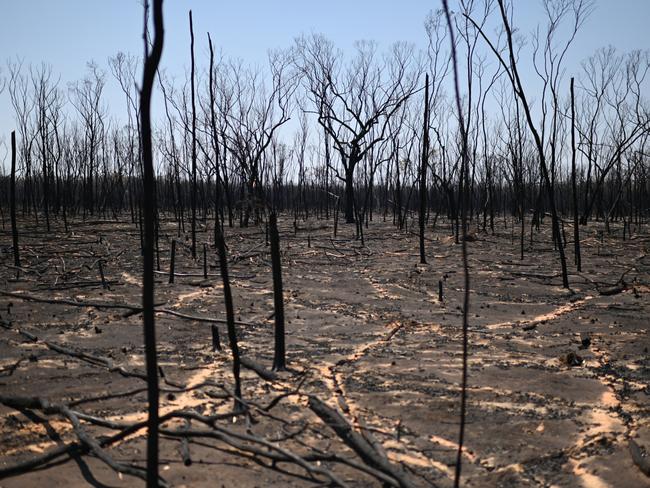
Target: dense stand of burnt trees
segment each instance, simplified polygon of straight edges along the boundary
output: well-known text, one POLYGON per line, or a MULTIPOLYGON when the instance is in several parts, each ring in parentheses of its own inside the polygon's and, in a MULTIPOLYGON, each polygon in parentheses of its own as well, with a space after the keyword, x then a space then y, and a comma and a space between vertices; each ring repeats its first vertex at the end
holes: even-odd
MULTIPOLYGON (((158 215, 176 220, 179 233, 207 224, 217 236, 217 226, 246 226, 266 220, 269 209, 292 212, 295 218, 342 216, 348 221, 366 225, 374 219, 391 219, 400 229, 409 228, 416 214, 425 213, 426 227, 445 221, 456 237, 460 236, 460 198, 467 183, 469 228, 494 233, 501 216, 515 216, 522 258, 542 219, 550 215, 554 244, 564 264, 568 237, 576 214, 582 226, 591 220, 624 221, 627 229, 640 226, 648 216, 650 196, 648 142, 650 110, 645 94, 650 58, 647 51, 617 52, 612 47, 599 49, 576 70, 572 102, 565 56, 592 6, 587 0, 545 0, 546 23, 530 38, 529 49, 512 36, 512 6, 503 1, 461 1, 454 15, 465 125, 462 132, 450 88, 448 34, 439 11, 425 19, 427 47, 423 53, 401 42, 382 54, 373 42, 358 43, 349 60, 321 35, 299 37, 289 49, 271 52, 266 71, 217 57, 208 35, 209 65, 201 67, 200 60, 185 81, 173 81, 162 69, 158 74, 162 112, 153 127, 158 215), (468 168, 461 165, 460 132, 467 133, 468 168), (538 81, 522 80, 520 66, 532 63, 538 81), (424 97, 425 74, 430 75, 424 97)), ((55 220, 84 217, 112 218, 125 212, 140 225, 143 164, 137 81, 138 58, 120 53, 109 60, 110 75, 92 62, 85 78, 64 88, 49 66, 29 67, 10 61, 3 79, 15 115, 17 143, 16 211, 34 217, 46 230, 55 220), (125 95, 126 116, 117 120, 110 115, 103 90, 108 82, 117 82, 125 95)), ((6 163, 0 185, 2 224, 7 226, 11 199, 9 170, 6 163)))
MULTIPOLYGON (((15 269, 20 274, 18 211, 50 232, 53 220, 61 220, 67 229, 69 218, 116 218, 126 211, 140 230, 143 259, 143 318, 148 391, 147 486, 158 486, 159 393, 154 310, 154 268, 161 217, 175 220, 179 235, 190 227, 192 256, 197 259, 197 226, 212 227, 223 281, 228 337, 233 358, 235 412, 244 411, 240 374, 241 367, 223 226, 247 226, 265 221, 272 254, 275 312, 274 370, 286 369, 281 267, 277 212, 292 211, 296 230, 299 219, 335 217, 335 237, 340 209, 363 243, 363 228, 376 217, 407 230, 417 213, 421 263, 426 264, 425 234, 442 216, 462 248, 464 276, 461 419, 454 486, 459 486, 464 435, 468 348, 469 278, 467 243, 470 230, 495 233, 500 215, 514 236, 513 215, 518 223, 521 260, 526 252, 526 218, 530 217, 530 244, 546 213, 551 217, 552 242, 559 255, 564 287, 569 287, 565 248, 573 249, 574 265, 581 271, 580 227, 595 219, 603 220, 609 233, 611 221, 623 220, 623 239, 646 223, 650 198, 649 161, 646 145, 650 129, 650 107, 643 95, 650 66, 650 53, 640 50, 620 55, 612 48, 600 49, 582 64, 577 90, 573 78, 564 83, 565 56, 592 7, 591 0, 543 0, 546 24, 532 36, 532 65, 541 86, 541 98, 533 104, 535 86, 520 77, 524 48, 514 34, 512 5, 503 0, 460 0, 453 18, 447 4, 425 20, 428 47, 423 54, 400 42, 382 56, 373 42, 359 42, 349 63, 324 36, 299 37, 290 49, 270 53, 268 73, 216 58, 210 34, 208 74, 196 69, 192 11, 189 15, 191 73, 180 87, 158 69, 163 47, 162 0, 153 0, 153 41, 148 40, 149 2, 145 1, 144 60, 141 90, 136 87, 139 58, 120 53, 109 61, 110 70, 126 98, 126 123, 110 119, 103 95, 108 76, 96 63, 89 63, 87 77, 63 90, 48 65, 27 69, 20 63, 9 63, 7 80, 0 77, 0 90, 8 89, 19 137, 12 131, 10 174, 0 176, 0 213, 3 229, 9 213, 15 269), (163 96, 164 115, 157 125, 151 124, 151 95, 156 85, 163 96), (565 221, 573 225, 573 246, 568 245, 565 221), (290 138, 292 116, 300 122, 290 138)), ((218 330, 213 327, 213 348, 220 348, 218 330)), ((207 274, 206 245, 203 241, 204 278, 207 274)))

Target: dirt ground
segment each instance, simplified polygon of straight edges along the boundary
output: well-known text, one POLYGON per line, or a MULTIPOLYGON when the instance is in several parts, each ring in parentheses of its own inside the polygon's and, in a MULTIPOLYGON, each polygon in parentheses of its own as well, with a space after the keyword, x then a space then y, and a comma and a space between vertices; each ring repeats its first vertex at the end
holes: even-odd
MULTIPOLYGON (((575 274, 571 242, 567 247, 572 292, 562 289, 557 254, 549 245, 547 221, 520 261, 516 229, 500 220, 496 235, 479 233, 468 243, 471 278, 468 407, 461 485, 471 487, 650 487, 650 480, 634 465, 627 445, 630 438, 650 451, 650 262, 647 256, 650 240, 646 227, 625 241, 618 226, 603 236, 598 222, 583 228, 583 273, 575 274), (626 290, 613 295, 599 294, 625 274, 626 290)), ((461 370, 462 267, 460 245, 455 244, 446 224, 427 232, 427 265, 419 265, 417 236, 375 219, 365 231, 365 247, 354 236, 354 227, 341 224, 334 240, 331 220, 300 222, 298 229, 287 219, 280 221, 289 371, 268 382, 248 369, 243 369, 243 399, 262 406, 286 392, 273 409, 222 421, 229 430, 256 435, 301 456, 316 451, 360 463, 359 459, 306 405, 310 394, 339 409, 404 471, 415 486, 452 486, 457 445, 461 370), (444 300, 438 301, 438 281, 443 280, 444 300)), ((144 371, 141 316, 123 310, 40 303, 0 294, 0 396, 38 396, 54 403, 66 403, 87 414, 124 423, 145 420, 146 392, 142 378, 120 375, 120 371, 144 371), (110 358, 109 365, 88 358, 110 358)), ((99 221, 73 224, 67 234, 58 226, 47 236, 30 223, 20 222, 23 267, 30 271, 15 280, 9 227, 0 233, 0 289, 50 299, 139 304, 141 277, 138 230, 125 219, 119 222, 99 221), (96 260, 102 259, 110 290, 102 288, 96 260)), ((211 325, 161 313, 156 316, 160 364, 168 384, 162 383, 161 413, 190 408, 206 415, 229 411, 233 404, 216 385, 232 388, 230 354, 211 351, 211 325)), ((183 465, 178 438, 161 437, 161 475, 174 486, 264 487, 316 485, 296 463, 274 463, 218 439, 198 438, 189 441, 192 466, 183 465)), ((270 368, 273 356, 273 300, 270 258, 263 227, 226 229, 236 315, 242 355, 270 368)), ((168 284, 169 238, 176 236, 173 222, 166 222, 160 242, 160 270, 156 285, 156 301, 169 310, 202 317, 225 318, 222 288, 214 248, 208 247, 209 278, 202 279, 202 260, 192 261, 186 239, 178 246, 177 273, 175 284, 168 284)), ((0 406, 0 471, 77 439, 67 421, 59 416, 0 406)), ((96 457, 73 455, 25 473, 0 478, 0 487, 53 486, 142 486, 141 479, 116 473, 96 457)), ((146 448, 143 429, 105 450, 115 460, 144 465, 146 448)), ((341 462, 319 460, 312 464, 332 471, 351 486, 382 486, 375 478, 341 462)), ((115 431, 84 425, 98 439, 115 431)), ((210 241, 211 229, 201 228, 199 242, 210 241)), ((227 343, 225 327, 221 326, 221 342, 227 343)), ((166 427, 182 428, 182 423, 171 421, 166 427)))

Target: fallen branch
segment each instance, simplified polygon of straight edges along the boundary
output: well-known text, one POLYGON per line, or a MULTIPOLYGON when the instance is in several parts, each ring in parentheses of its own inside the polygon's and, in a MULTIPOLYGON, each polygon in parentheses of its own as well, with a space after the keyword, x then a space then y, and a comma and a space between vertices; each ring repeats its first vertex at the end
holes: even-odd
MULTIPOLYGON (((138 477, 146 480, 146 471, 142 468, 135 466, 123 464, 115 461, 104 451, 98 441, 91 437, 82 426, 79 418, 77 414, 65 405, 52 404, 47 400, 37 397, 13 397, 0 395, 0 402, 6 406, 19 410, 27 409, 34 410, 39 410, 46 414, 56 414, 67 418, 70 423, 82 446, 97 457, 114 470, 118 472, 138 477)), ((68 449, 62 447, 56 450, 60 455, 68 449)))
POLYGON ((26 358, 21 358, 14 363, 4 368, 0 369, 0 377, 11 376, 19 366, 25 359, 26 358))
POLYGON ((629 450, 631 455, 634 462, 645 475, 650 477, 650 460, 642 451, 640 447, 633 439, 629 439, 629 450))
POLYGON ((251 453, 258 456, 270 459, 275 462, 290 462, 296 464, 304 469, 313 477, 315 474, 324 476, 330 480, 331 484, 344 488, 348 486, 345 482, 332 472, 324 468, 313 465, 298 455, 290 451, 264 439, 250 434, 241 434, 221 427, 213 426, 215 430, 189 429, 182 428, 177 430, 165 429, 160 430, 161 434, 173 437, 188 438, 210 438, 219 440, 232 447, 241 451, 251 453), (261 445, 267 449, 261 449, 245 443, 247 442, 261 445))
MULTIPOLYGON (((223 319, 206 317, 197 316, 181 313, 173 310, 167 309, 156 309, 155 312, 160 313, 166 314, 193 321, 208 323, 220 323, 222 324, 227 323, 227 319, 223 319)), ((253 326, 258 325, 253 323, 243 321, 235 320, 234 323, 238 325, 253 326)))
POLYGON ((310 409, 344 441, 366 464, 387 474, 394 479, 392 485, 401 488, 409 488, 414 486, 406 477, 404 473, 378 452, 364 437, 353 429, 351 424, 338 412, 327 405, 316 397, 310 396, 308 402, 310 409))
POLYGON ((273 371, 267 369, 262 365, 251 359, 247 357, 241 357, 240 360, 241 364, 248 369, 253 371, 261 378, 267 381, 275 381, 277 378, 277 374, 273 371))
MULTIPOLYGON (((111 309, 123 309, 128 310, 125 317, 137 314, 142 312, 142 306, 104 302, 84 302, 62 299, 48 299, 22 293, 15 293, 0 290, 0 295, 2 295, 33 302, 50 304, 76 306, 77 307, 87 307, 111 309)), ((154 313, 161 313, 170 315, 189 320, 210 323, 227 323, 226 319, 222 319, 197 316, 185 314, 169 309, 157 308, 154 313)), ((234 321, 239 325, 254 326, 257 324, 241 321, 234 321)), ((165 303, 157 303, 156 307, 163 305, 165 303)))
POLYGON ((611 296, 619 294, 625 291, 626 287, 625 283, 620 283, 614 286, 601 289, 598 290, 600 295, 605 296, 611 296))
MULTIPOLYGON (((205 276, 202 272, 200 273, 190 273, 174 272, 174 277, 199 277, 203 278, 205 276)), ((255 277, 255 275, 238 275, 230 275, 231 278, 236 279, 251 279, 255 277)), ((168 276, 170 272, 166 271, 162 271, 154 270, 154 274, 156 274, 168 276)), ((220 274, 210 273, 206 276, 211 277, 220 277, 220 274)))
POLYGON ((111 309, 123 309, 140 312, 143 308, 135 305, 104 302, 80 302, 72 300, 60 299, 47 299, 24 293, 17 293, 0 290, 0 295, 39 303, 65 305, 81 307, 89 307, 111 309))
MULTIPOLYGON (((106 368, 110 372, 116 372, 125 377, 135 377, 146 381, 146 374, 135 371, 129 371, 121 366, 116 366, 110 358, 93 355, 80 351, 76 351, 58 344, 40 339, 35 335, 23 329, 13 327, 11 323, 1 320, 0 326, 8 330, 12 330, 33 342, 43 344, 49 349, 64 355, 76 358, 92 365, 106 368)), ((172 386, 179 386, 170 382, 166 380, 166 382, 172 386)))

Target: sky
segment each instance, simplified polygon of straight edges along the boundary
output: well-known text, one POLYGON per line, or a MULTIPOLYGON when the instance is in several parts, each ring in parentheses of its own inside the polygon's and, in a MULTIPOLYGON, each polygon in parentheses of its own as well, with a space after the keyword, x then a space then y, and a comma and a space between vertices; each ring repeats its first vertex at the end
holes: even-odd
MULTIPOLYGON (((407 41, 424 48, 426 39, 423 23, 428 12, 441 6, 440 0, 332 0, 326 1, 300 0, 243 0, 226 2, 219 0, 165 0, 164 7, 166 39, 161 65, 171 74, 180 77, 189 64, 188 9, 193 10, 197 62, 205 67, 208 58, 207 35, 209 31, 216 46, 226 57, 239 58, 254 65, 265 65, 268 49, 289 47, 297 36, 313 32, 322 33, 342 49, 350 49, 356 39, 376 40, 381 50, 396 41, 407 41)), ((64 90, 68 83, 84 78, 87 62, 93 60, 109 73, 105 93, 107 105, 113 110, 125 104, 122 93, 108 70, 107 59, 120 51, 142 55, 142 0, 22 0, 3 2, 0 20, 0 76, 7 74, 6 63, 8 59, 22 59, 26 65, 44 62, 51 64, 64 90)), ((599 47, 611 44, 621 51, 650 47, 647 22, 650 17, 650 0, 596 0, 596 8, 580 32, 567 58, 567 77, 579 71, 579 61, 590 55, 599 47)), ((524 32, 529 32, 542 20, 539 0, 515 0, 515 23, 524 32)), ((8 142, 10 131, 14 128, 13 113, 6 90, 0 96, 0 141, 8 142)), ((0 162, 4 159, 5 150, 0 147, 0 162)))

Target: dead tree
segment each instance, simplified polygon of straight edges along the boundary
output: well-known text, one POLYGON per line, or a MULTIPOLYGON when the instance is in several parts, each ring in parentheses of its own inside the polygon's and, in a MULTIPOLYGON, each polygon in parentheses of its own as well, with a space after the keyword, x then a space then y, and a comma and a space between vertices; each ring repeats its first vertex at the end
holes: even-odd
MULTIPOLYGON (((519 74, 513 38, 513 33, 504 0, 497 0, 503 28, 506 36, 508 56, 507 62, 500 52, 486 35, 481 27, 471 18, 467 17, 479 32, 501 64, 511 83, 514 93, 520 101, 530 131, 533 137, 538 155, 540 168, 548 197, 552 220, 553 237, 558 240, 558 252, 560 259, 563 287, 569 288, 568 275, 564 247, 561 242, 561 235, 554 186, 549 168, 549 161, 544 139, 544 125, 539 128, 534 122, 529 101, 519 74)), ((559 78, 561 62, 563 57, 589 10, 590 2, 583 0, 575 0, 573 7, 573 31, 563 50, 558 55, 553 53, 553 40, 557 25, 569 11, 568 5, 555 7, 549 3, 545 3, 549 21, 546 40, 548 48, 545 52, 545 65, 553 74, 543 78, 546 84, 551 84, 559 78)), ((553 147, 550 160, 553 164, 555 156, 553 147)))
POLYGON ((266 208, 266 200, 264 190, 264 165, 266 161, 267 151, 279 129, 290 119, 292 97, 296 87, 296 78, 289 70, 289 58, 283 52, 273 52, 268 55, 271 79, 270 90, 265 85, 258 71, 248 70, 236 63, 231 63, 229 67, 228 87, 221 87, 227 92, 220 95, 228 101, 222 104, 222 108, 228 109, 221 114, 227 125, 227 129, 222 136, 222 141, 227 147, 233 159, 237 164, 240 178, 243 210, 240 221, 243 227, 248 226, 251 216, 254 212, 256 220, 260 220, 260 210, 266 208))
POLYGON ((33 97, 30 96, 29 85, 27 78, 22 72, 22 62, 8 63, 10 78, 9 76, 8 90, 15 115, 15 119, 20 140, 19 159, 23 167, 22 215, 33 210, 38 224, 38 215, 35 194, 32 185, 32 148, 34 143, 35 135, 32 129, 32 116, 34 109, 33 97))
POLYGON ((343 182, 345 190, 345 216, 348 223, 355 222, 354 178, 356 167, 376 144, 384 139, 390 120, 416 89, 419 67, 414 66, 413 50, 402 43, 394 45, 388 58, 383 63, 378 61, 375 43, 361 42, 356 44, 357 52, 355 58, 344 68, 339 61, 342 53, 335 51, 331 42, 319 35, 297 39, 295 49, 295 63, 313 108, 310 112, 317 116, 318 122, 332 139, 334 145, 340 156, 344 174, 340 175, 337 167, 332 167, 337 178, 343 182), (371 131, 376 126, 380 129, 371 131))
POLYGON ((50 149, 53 114, 60 111, 60 99, 58 87, 58 81, 54 81, 51 67, 44 64, 36 70, 30 70, 33 89, 35 116, 34 124, 36 150, 41 161, 42 169, 42 206, 45 218, 47 231, 50 232, 50 186, 51 174, 50 149))
POLYGON ((585 206, 582 213, 581 224, 586 224, 593 211, 595 205, 601 205, 601 212, 607 178, 620 163, 626 152, 631 150, 635 143, 642 141, 650 129, 650 115, 642 102, 642 86, 650 70, 650 55, 646 52, 638 50, 619 56, 613 48, 600 50, 583 64, 586 79, 583 84, 585 110, 592 114, 583 130, 578 126, 583 142, 577 149, 587 158, 588 168, 585 195, 585 206), (601 124, 605 130, 599 134, 598 128, 601 124))
MULTIPOLYGON (((445 124, 448 112, 442 108, 441 103, 443 99, 444 82, 450 71, 451 57, 445 48, 448 28, 445 23, 444 12, 440 10, 430 12, 425 21, 425 28, 428 40, 427 53, 427 66, 430 79, 428 100, 430 125, 437 137, 440 151, 431 148, 428 162, 430 171, 433 178, 432 187, 442 187, 444 198, 448 199, 449 207, 455 207, 453 191, 452 187, 446 183, 446 151, 440 136, 440 126, 445 124)), ((432 204, 437 199, 437 192, 432 192, 432 204)), ((436 208, 436 217, 440 210, 439 204, 436 208)))
POLYGON ((11 168, 10 191, 10 208, 12 232, 12 241, 14 260, 14 265, 17 269, 17 275, 21 266, 19 251, 19 238, 16 217, 16 142, 15 131, 12 131, 11 136, 11 168))
POLYGON ((220 214, 222 207, 222 196, 225 192, 230 216, 229 221, 232 226, 231 204, 227 184, 228 179, 225 162, 221 162, 221 154, 218 128, 216 119, 215 98, 215 80, 214 51, 212 41, 208 32, 208 42, 210 54, 209 73, 209 128, 214 156, 215 190, 215 199, 214 203, 215 221, 214 239, 216 243, 218 228, 223 226, 223 218, 220 219, 220 214))
MULTIPOLYGON (((522 118, 519 99, 512 99, 506 83, 502 83, 499 93, 500 107, 507 137, 500 137, 505 148, 506 158, 508 162, 506 177, 513 189, 513 205, 512 212, 519 219, 520 229, 520 259, 524 260, 525 240, 526 196, 527 183, 526 185, 527 168, 525 161, 525 149, 528 145, 526 134, 522 129, 525 123, 522 118)), ((527 175, 532 179, 530 170, 527 175)), ((531 229, 531 246, 532 244, 532 227, 531 229)))
POLYGON ((191 42, 190 46, 191 58, 191 72, 190 76, 191 90, 191 107, 192 111, 191 138, 191 186, 192 184, 191 195, 192 218, 191 223, 191 251, 193 259, 196 259, 196 228, 197 186, 197 168, 196 111, 195 80, 194 38, 192 15, 191 9, 189 15, 190 36, 191 42))
MULTIPOLYGON (((493 1, 476 2, 472 0, 460 0, 459 5, 461 16, 457 16, 454 20, 455 27, 464 48, 465 53, 464 65, 466 90, 464 94, 467 104, 464 119, 466 125, 464 130, 468 138, 468 164, 467 171, 470 171, 471 163, 471 177, 466 180, 470 183, 469 193, 469 220, 473 218, 473 201, 479 134, 480 101, 483 95, 482 90, 483 73, 485 69, 485 60, 478 57, 476 52, 479 39, 478 30, 484 27, 493 7, 493 1), (474 102, 476 93, 475 81, 478 81, 478 102, 474 102), (469 20, 470 16, 474 18, 477 25, 473 25, 469 20), (470 142, 469 136, 473 136, 470 142), (473 15, 477 9, 476 16, 473 15)), ((458 191, 459 197, 464 194, 465 174, 464 176, 462 163, 461 170, 458 180, 458 191)), ((456 243, 458 243, 459 235, 459 216, 457 212, 456 217, 456 243)), ((456 48, 461 46, 460 40, 456 48)))
MULTIPOLYGON (((233 227, 234 213, 233 209, 234 205, 231 184, 231 174, 228 163, 228 148, 226 142, 226 135, 228 130, 227 117, 232 107, 232 93, 228 85, 227 70, 215 63, 213 43, 208 33, 208 42, 210 53, 208 88, 208 100, 203 101, 208 108, 204 108, 206 123, 206 131, 209 142, 208 146, 212 147, 212 154, 208 159, 212 164, 216 179, 215 210, 220 213, 220 220, 217 225, 224 226, 226 217, 223 210, 227 210, 228 227, 233 227), (222 208, 225 200, 226 209, 222 208)), ((216 224, 215 226, 215 242, 216 240, 216 224)))
POLYGON ((426 182, 429 151, 429 76, 427 72, 425 79, 425 85, 423 127, 422 146, 422 150, 420 166, 420 198, 419 221, 419 240, 420 264, 426 264, 425 245, 425 225, 427 202, 427 187, 426 182))
MULTIPOLYGON (((126 104, 127 124, 124 129, 126 141, 124 141, 125 149, 123 159, 127 163, 130 171, 134 167, 141 171, 142 162, 141 131, 136 78, 139 65, 137 57, 118 52, 116 56, 109 58, 109 67, 125 96, 126 104)), ((128 177, 126 185, 130 189, 127 193, 132 222, 135 222, 135 215, 134 196, 140 191, 139 183, 128 177)), ((121 175, 121 170, 118 176, 120 180, 119 189, 122 190, 121 175)), ((118 206, 121 210, 121 201, 118 206)))
POLYGON ((143 163, 143 209, 144 231, 143 262, 143 297, 142 301, 146 367, 148 391, 147 484, 148 488, 158 487, 158 448, 159 396, 154 301, 154 261, 156 202, 156 186, 153 159, 150 108, 154 81, 162 53, 164 38, 162 0, 153 0, 153 11, 154 37, 150 53, 147 32, 149 4, 145 0, 144 11, 144 47, 145 57, 142 86, 140 96, 140 111, 142 135, 143 163))
POLYGON ((225 241, 221 230, 218 230, 216 245, 219 258, 220 269, 222 278, 227 321, 227 329, 233 364, 233 375, 235 383, 235 398, 234 405, 235 411, 245 408, 242 398, 241 381, 240 377, 241 365, 241 361, 235 325, 235 316, 229 277, 225 241))
POLYGON ((274 302, 275 326, 275 340, 273 370, 278 371, 286 370, 285 336, 284 309, 282 278, 281 255, 276 212, 271 212, 269 219, 269 228, 271 251, 273 280, 274 302))
MULTIPOLYGON (((485 90, 479 90, 480 96, 480 101, 477 105, 477 110, 480 121, 482 136, 483 156, 485 175, 485 191, 483 207, 483 232, 486 232, 487 220, 487 215, 489 212, 490 228, 491 232, 494 236, 494 225, 495 209, 494 205, 495 195, 494 188, 496 179, 494 175, 495 170, 494 165, 493 156, 490 152, 490 144, 488 141, 487 122, 488 123, 485 105, 490 92, 503 73, 500 66, 498 66, 485 90)), ((481 68, 479 78, 480 82, 483 69, 481 62, 481 68)), ((492 141, 492 149, 497 142, 492 141)))
POLYGON ((175 119, 172 115, 168 105, 174 105, 172 92, 173 88, 170 82, 169 88, 166 87, 162 77, 159 73, 159 82, 164 102, 165 113, 167 124, 168 137, 162 137, 162 148, 165 155, 171 168, 172 178, 174 182, 173 188, 174 198, 174 210, 178 225, 177 234, 180 237, 185 230, 185 208, 183 198, 184 193, 181 178, 181 161, 180 150, 176 141, 175 134, 175 119))
POLYGON ((102 103, 102 96, 105 83, 105 73, 94 63, 88 63, 89 75, 81 81, 71 86, 71 94, 70 99, 72 104, 76 109, 83 122, 85 155, 84 202, 83 209, 93 215, 95 208, 95 171, 98 166, 98 149, 105 135, 104 119, 106 114, 106 109, 102 103))
POLYGON ((578 196, 576 169, 576 141, 575 134, 576 130, 575 115, 574 78, 572 76, 570 83, 571 109, 571 179, 573 203, 574 245, 574 263, 579 273, 582 271, 581 264, 580 242, 579 227, 579 219, 578 196))
POLYGON ((464 274, 463 315, 462 328, 463 332, 462 349, 462 367, 461 390, 460 423, 454 482, 454 487, 458 488, 460 483, 466 416, 467 379, 468 375, 468 323, 470 282, 467 249, 467 228, 466 224, 468 204, 467 200, 468 160, 468 136, 463 116, 459 83, 458 65, 454 32, 448 7, 447 0, 442 0, 450 36, 452 63, 455 92, 456 107, 458 114, 458 123, 461 136, 461 173, 466 181, 462 186, 464 193, 460 196, 462 228, 462 258, 464 274))

